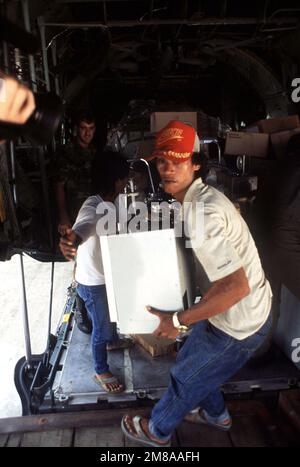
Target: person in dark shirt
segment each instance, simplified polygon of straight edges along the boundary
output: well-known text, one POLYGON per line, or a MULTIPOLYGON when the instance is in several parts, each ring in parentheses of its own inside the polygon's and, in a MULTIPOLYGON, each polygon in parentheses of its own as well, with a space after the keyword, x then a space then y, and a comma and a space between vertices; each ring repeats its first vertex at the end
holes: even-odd
POLYGON ((75 220, 79 210, 82 204, 91 193, 91 168, 96 155, 96 150, 93 144, 93 140, 96 129, 96 125, 94 117, 90 114, 86 113, 82 113, 77 118, 75 129, 77 134, 72 142, 59 150, 56 157, 55 179, 55 188, 58 211, 58 230, 61 235, 65 234, 67 228, 71 227, 75 220))

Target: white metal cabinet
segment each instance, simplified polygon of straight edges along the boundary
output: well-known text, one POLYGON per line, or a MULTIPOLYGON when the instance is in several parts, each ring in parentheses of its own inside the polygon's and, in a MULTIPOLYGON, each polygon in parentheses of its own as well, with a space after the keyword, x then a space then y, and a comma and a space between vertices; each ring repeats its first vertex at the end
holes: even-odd
POLYGON ((104 270, 108 299, 111 320, 118 323, 120 332, 124 334, 143 333, 152 333, 159 323, 159 319, 146 310, 147 304, 163 311, 177 311, 193 304, 193 298, 189 264, 186 253, 182 245, 183 239, 176 238, 173 229, 153 231, 104 236, 100 238, 104 270))

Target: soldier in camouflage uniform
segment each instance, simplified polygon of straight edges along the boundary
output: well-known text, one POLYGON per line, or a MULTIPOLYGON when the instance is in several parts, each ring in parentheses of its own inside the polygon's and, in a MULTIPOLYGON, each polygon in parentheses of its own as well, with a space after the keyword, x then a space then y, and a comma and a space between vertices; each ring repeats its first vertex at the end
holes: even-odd
POLYGON ((61 235, 65 234, 67 228, 72 226, 77 216, 79 210, 82 204, 91 193, 91 167, 96 154, 96 150, 92 143, 95 134, 96 128, 95 122, 92 116, 87 114, 78 117, 76 125, 76 136, 73 142, 58 152, 56 160, 56 183, 55 187, 59 219, 58 230, 61 235))
MULTIPOLYGON (((92 187, 91 184, 92 167, 96 154, 96 149, 92 143, 96 129, 95 121, 92 115, 86 113, 78 115, 76 123, 76 137, 72 143, 62 148, 57 154, 55 166, 55 188, 58 211, 58 231, 63 237, 66 233, 66 230, 72 226, 83 203, 91 194, 92 187)), ((77 294, 76 301, 77 303, 75 317, 78 327, 82 332, 91 333, 92 326, 83 302, 77 294)))

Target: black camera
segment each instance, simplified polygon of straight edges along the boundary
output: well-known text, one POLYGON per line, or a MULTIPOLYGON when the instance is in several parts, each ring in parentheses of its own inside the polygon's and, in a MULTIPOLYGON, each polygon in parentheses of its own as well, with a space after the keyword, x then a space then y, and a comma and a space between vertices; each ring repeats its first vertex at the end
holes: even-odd
POLYGON ((0 139, 15 139, 21 136, 26 138, 35 144, 45 144, 49 142, 57 129, 61 119, 63 106, 61 100, 57 95, 49 93, 44 94, 34 94, 36 107, 32 114, 26 122, 25 124, 16 124, 0 121, 0 139))

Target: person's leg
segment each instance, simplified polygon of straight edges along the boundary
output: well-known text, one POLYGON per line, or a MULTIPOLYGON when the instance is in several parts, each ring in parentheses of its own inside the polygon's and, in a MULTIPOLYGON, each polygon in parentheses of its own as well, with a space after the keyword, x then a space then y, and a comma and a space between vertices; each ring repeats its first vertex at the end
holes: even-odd
POLYGON ((77 292, 84 301, 91 318, 93 326, 92 337, 92 349, 96 376, 95 374, 94 381, 101 385, 105 391, 112 393, 122 392, 124 388, 112 374, 110 373, 107 361, 107 343, 112 340, 113 332, 109 317, 108 305, 107 300, 105 285, 93 286, 86 286, 78 284, 77 292))
POLYGON ((93 326, 92 335, 92 349, 94 361, 95 371, 97 374, 106 373, 109 369, 107 362, 107 354, 106 345, 111 339, 112 335, 107 306, 106 301, 105 286, 100 285, 98 286, 87 286, 78 284, 77 291, 79 295, 83 300, 91 318, 93 326))
POLYGON ((202 399, 198 405, 203 409, 212 417, 219 417, 226 409, 224 398, 221 391, 218 389, 211 391, 209 395, 206 398, 202 399))
POLYGON ((229 430, 232 424, 232 420, 227 408, 225 404, 224 398, 220 390, 218 389, 211 392, 205 399, 200 402, 200 406, 189 412, 185 415, 184 420, 194 423, 201 424, 206 424, 211 425, 223 430, 229 430))
MULTIPOLYGON (((223 332, 220 339, 216 338, 215 334, 211 333, 208 321, 203 321, 196 324, 177 355, 176 361, 170 372, 170 382, 167 390, 157 404, 153 408, 149 422, 144 419, 141 422, 141 427, 148 436, 152 436, 156 439, 162 442, 167 442, 170 438, 173 431, 188 412, 198 406, 199 401, 208 395, 214 388, 210 386, 210 377, 209 373, 212 373, 216 364, 222 357, 227 347, 231 346, 234 339, 223 332)), ((129 416, 123 420, 129 432, 133 433, 134 430, 133 421, 129 416)))
POLYGON ((188 412, 196 408, 200 404, 211 417, 219 417, 226 410, 222 395, 218 389, 224 382, 244 365, 256 348, 260 345, 267 333, 271 324, 270 317, 265 324, 256 334, 240 341, 219 330, 207 322, 197 324, 178 355, 176 362, 171 371, 171 381, 166 392, 153 409, 149 423, 150 434, 163 441, 169 439, 172 433, 188 412))

